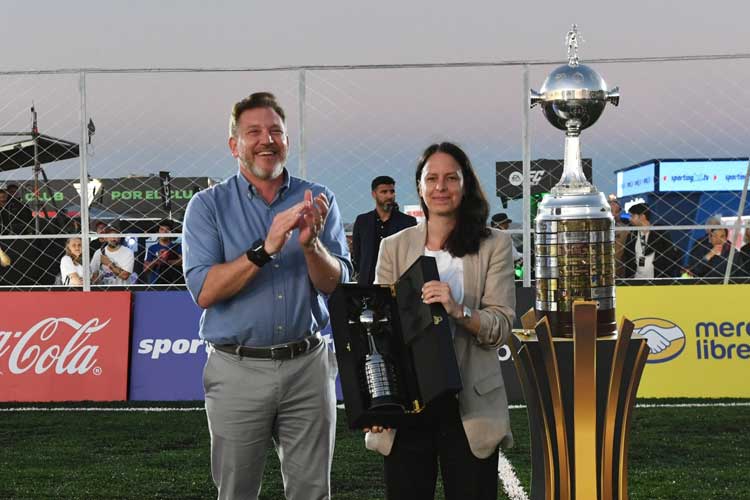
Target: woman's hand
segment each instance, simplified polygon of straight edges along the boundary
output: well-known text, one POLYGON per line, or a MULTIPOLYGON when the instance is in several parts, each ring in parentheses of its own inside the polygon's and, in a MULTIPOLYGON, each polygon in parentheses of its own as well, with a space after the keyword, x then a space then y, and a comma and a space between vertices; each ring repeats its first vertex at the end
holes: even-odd
POLYGON ((365 433, 369 432, 377 434, 381 433, 384 431, 390 431, 391 429, 387 427, 377 426, 373 426, 369 428, 364 428, 363 430, 365 433))
POLYGON ((443 305, 449 316, 455 319, 459 319, 463 317, 463 307, 454 300, 448 283, 434 280, 424 284, 422 288, 422 299, 425 304, 439 303, 443 305))

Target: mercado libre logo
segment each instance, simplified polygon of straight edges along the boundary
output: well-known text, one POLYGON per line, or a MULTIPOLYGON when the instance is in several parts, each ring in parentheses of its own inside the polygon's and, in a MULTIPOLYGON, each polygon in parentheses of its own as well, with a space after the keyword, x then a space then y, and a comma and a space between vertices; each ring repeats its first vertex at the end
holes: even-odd
POLYGON ((661 318, 652 318, 641 318, 634 320, 635 329, 633 333, 641 335, 646 339, 650 352, 647 363, 661 363, 669 361, 677 357, 684 351, 686 343, 686 335, 680 327, 671 321, 661 318))

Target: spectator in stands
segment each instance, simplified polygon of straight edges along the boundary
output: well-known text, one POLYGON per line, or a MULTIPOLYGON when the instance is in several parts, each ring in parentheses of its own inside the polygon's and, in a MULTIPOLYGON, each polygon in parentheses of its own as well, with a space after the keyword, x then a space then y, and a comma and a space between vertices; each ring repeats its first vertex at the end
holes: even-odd
MULTIPOLYGON (((182 256, 181 245, 175 241, 174 237, 160 237, 156 243, 148 247, 147 254, 143 269, 145 273, 149 273, 148 278, 149 283, 154 284, 173 284, 181 282, 182 274, 181 270, 182 256)), ((158 232, 162 234, 174 233, 174 222, 170 220, 163 220, 158 225, 158 232)))
MULTIPOLYGON (((497 213, 493 215, 492 214, 490 226, 493 228, 505 231, 508 230, 510 225, 513 221, 504 213, 497 213)), ((516 247, 514 241, 511 247, 512 256, 514 263, 521 263, 523 259, 523 255, 516 247)))
MULTIPOLYGON (((704 256, 712 249, 711 238, 712 228, 706 228, 705 231, 706 232, 705 236, 695 241, 690 251, 688 259, 686 272, 691 275, 695 275, 694 268, 699 265, 704 256)), ((710 217, 705 221, 705 225, 710 226, 717 225, 721 225, 721 218, 718 214, 710 217)))
POLYGON ((678 276, 679 268, 677 261, 679 257, 675 247, 668 233, 651 229, 651 211, 645 203, 640 203, 632 206, 628 211, 630 215, 632 225, 639 227, 639 231, 630 231, 623 251, 623 265, 624 277, 639 279, 670 278, 678 276))
POLYGON ((724 228, 711 229, 710 238, 711 248, 700 260, 693 269, 693 274, 697 277, 724 277, 727 267, 729 254, 731 250, 731 243, 728 239, 728 230, 724 228))
POLYGON ((9 195, 5 189, 0 189, 0 234, 8 235, 9 234, 13 234, 11 228, 12 214, 8 207, 9 195))
POLYGON ((738 267, 738 276, 750 277, 750 227, 746 227, 744 233, 743 244, 739 250, 738 254, 735 259, 739 258, 738 267))
POLYGON ((617 229, 627 227, 627 222, 622 219, 622 208, 620 202, 614 194, 610 194, 608 197, 608 202, 611 209, 615 224, 615 251, 616 273, 616 277, 621 278, 625 277, 625 269, 623 261, 625 246, 630 232, 617 229))
POLYGON ((377 176, 371 183, 371 195, 375 202, 375 210, 357 215, 353 228, 352 237, 352 263, 357 274, 357 283, 371 285, 375 277, 375 269, 381 240, 417 223, 414 217, 401 213, 396 202, 395 180, 388 176, 377 176))
POLYGON ((65 248, 65 253, 60 262, 60 276, 62 284, 72 286, 83 286, 82 245, 82 238, 74 237, 68 239, 65 248))
POLYGON ((12 260, 5 251, 1 248, 0 249, 0 267, 9 267, 12 262, 12 260))
POLYGON ((6 226, 9 228, 7 234, 23 234, 30 233, 32 229, 33 213, 17 195, 18 189, 18 184, 7 184, 4 190, 5 196, 1 195, 5 200, 4 202, 0 201, 0 210, 5 209, 5 217, 7 224, 0 222, 0 226, 6 226))
MULTIPOLYGON (((91 245, 92 252, 104 248, 107 244, 107 239, 104 237, 99 237, 96 241, 97 244, 91 245)), ((95 225, 95 230, 97 234, 105 234, 108 226, 104 221, 97 221, 95 225)))
MULTIPOLYGON (((126 285, 130 284, 135 260, 133 252, 128 248, 122 245, 122 239, 120 236, 106 237, 107 245, 103 248, 96 251, 91 262, 91 268, 93 271, 92 282, 107 285, 126 285)), ((107 226, 104 231, 106 233, 119 233, 113 226, 107 226)))

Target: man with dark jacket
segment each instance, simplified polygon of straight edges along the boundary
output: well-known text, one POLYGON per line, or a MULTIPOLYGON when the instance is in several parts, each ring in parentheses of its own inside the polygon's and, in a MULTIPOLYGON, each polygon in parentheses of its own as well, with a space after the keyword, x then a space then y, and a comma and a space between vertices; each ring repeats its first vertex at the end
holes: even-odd
POLYGON ((375 210, 358 215, 353 227, 352 242, 352 262, 356 273, 358 283, 368 285, 373 283, 375 276, 375 269, 381 240, 417 223, 416 219, 399 211, 395 199, 395 180, 388 176, 377 176, 371 183, 372 196, 375 201, 375 210))
POLYGON ((649 207, 643 202, 632 206, 628 211, 631 217, 631 224, 640 227, 639 231, 630 231, 623 253, 623 262, 625 278, 648 279, 677 277, 679 270, 677 250, 668 233, 651 229, 651 215, 649 207))

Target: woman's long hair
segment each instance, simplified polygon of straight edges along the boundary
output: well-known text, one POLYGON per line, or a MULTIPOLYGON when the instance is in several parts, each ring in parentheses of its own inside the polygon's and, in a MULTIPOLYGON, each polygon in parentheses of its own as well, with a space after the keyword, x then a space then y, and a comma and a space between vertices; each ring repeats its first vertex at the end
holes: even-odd
POLYGON ((70 249, 70 243, 74 240, 82 240, 78 237, 72 237, 67 240, 65 247, 65 254, 71 258, 74 264, 78 265, 82 263, 82 253, 77 256, 73 255, 70 249))
MULTIPOLYGON (((460 257, 478 252, 481 240, 487 238, 491 233, 486 223, 489 212, 489 204, 468 157, 461 148, 451 142, 442 142, 428 146, 418 161, 416 171, 416 183, 418 192, 423 169, 431 156, 436 153, 440 152, 450 155, 460 166, 463 176, 463 196, 457 212, 456 225, 445 243, 445 250, 455 257, 460 257)), ((420 204, 426 218, 429 219, 429 211, 420 195, 420 204)))

